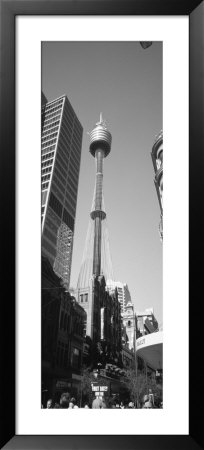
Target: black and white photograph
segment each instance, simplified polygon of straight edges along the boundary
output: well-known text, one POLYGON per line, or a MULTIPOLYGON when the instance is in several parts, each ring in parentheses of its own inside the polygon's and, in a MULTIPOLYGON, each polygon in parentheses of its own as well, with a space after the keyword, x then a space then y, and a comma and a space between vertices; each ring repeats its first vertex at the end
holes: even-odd
POLYGON ((0 444, 11 450, 15 448, 72 448, 107 449, 140 448, 198 449, 203 439, 200 405, 202 401, 202 373, 201 368, 202 315, 199 308, 201 271, 199 260, 201 249, 201 153, 203 138, 203 82, 202 71, 203 1, 176 2, 88 2, 61 2, 1 1, 2 70, 1 85, 1 117, 2 221, 3 262, 2 283, 8 290, 2 296, 2 421, 0 444))
POLYGON ((132 41, 68 42, 42 41, 41 46, 41 206, 42 239, 41 247, 41 404, 38 408, 49 409, 58 408, 163 409, 163 289, 162 256, 163 246, 163 41, 132 41))

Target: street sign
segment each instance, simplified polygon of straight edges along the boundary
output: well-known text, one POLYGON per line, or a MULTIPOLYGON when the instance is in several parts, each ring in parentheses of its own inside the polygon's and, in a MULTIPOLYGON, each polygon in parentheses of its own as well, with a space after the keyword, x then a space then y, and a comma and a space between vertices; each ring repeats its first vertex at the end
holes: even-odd
POLYGON ((102 392, 108 391, 108 386, 100 386, 100 389, 98 389, 102 392))
POLYGON ((108 385, 103 385, 104 381, 100 380, 99 382, 99 380, 96 382, 92 382, 91 385, 92 390, 93 394, 95 394, 96 397, 103 397, 105 392, 106 394, 108 391, 108 385))

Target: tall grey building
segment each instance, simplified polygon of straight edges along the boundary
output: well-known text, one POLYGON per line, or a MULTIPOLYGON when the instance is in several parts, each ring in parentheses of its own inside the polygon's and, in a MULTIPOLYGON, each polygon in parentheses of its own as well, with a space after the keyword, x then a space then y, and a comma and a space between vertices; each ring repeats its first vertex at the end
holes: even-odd
POLYGON ((46 97, 42 93, 42 111, 41 154, 41 166, 42 172, 41 176, 42 188, 42 254, 48 258, 55 272, 63 281, 69 288, 73 244, 73 240, 79 176, 83 129, 68 99, 65 95, 58 98, 50 102, 46 102, 46 97))
POLYGON ((127 284, 122 282, 118 281, 107 280, 107 287, 117 288, 118 295, 118 299, 120 303, 121 307, 121 313, 123 313, 125 312, 125 308, 128 302, 131 302, 131 295, 127 284))

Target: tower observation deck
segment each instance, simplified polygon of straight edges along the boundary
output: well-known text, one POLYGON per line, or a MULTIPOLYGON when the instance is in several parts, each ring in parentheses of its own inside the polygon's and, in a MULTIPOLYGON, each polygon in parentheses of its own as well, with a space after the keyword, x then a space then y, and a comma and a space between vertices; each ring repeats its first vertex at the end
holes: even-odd
POLYGON ((90 214, 91 218, 94 222, 94 237, 93 260, 93 275, 99 276, 101 273, 101 249, 102 235, 101 231, 102 221, 106 218, 106 214, 103 207, 103 160, 109 153, 111 148, 111 144, 112 138, 111 134, 108 130, 105 122, 102 118, 102 114, 100 114, 100 121, 96 123, 96 127, 90 132, 90 150, 91 154, 95 157, 96 165, 96 176, 95 189, 94 200, 91 213, 90 214))

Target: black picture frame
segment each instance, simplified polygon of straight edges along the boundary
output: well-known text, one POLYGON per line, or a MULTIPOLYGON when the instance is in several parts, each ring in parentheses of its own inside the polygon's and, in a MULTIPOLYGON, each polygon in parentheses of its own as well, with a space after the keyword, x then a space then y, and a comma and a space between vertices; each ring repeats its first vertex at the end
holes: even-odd
MULTIPOLYGON (((203 417, 202 407, 204 399, 201 370, 203 359, 202 343, 203 339, 203 306, 201 281, 202 277, 202 259, 201 246, 203 234, 202 220, 203 214, 202 166, 204 110, 204 2, 197 0, 99 0, 59 1, 1 0, 1 94, 0 98, 1 116, 0 176, 1 184, 1 251, 2 270, 1 275, 1 389, 1 449, 39 449, 43 448, 56 449, 111 449, 115 447, 119 449, 150 449, 183 450, 204 448, 203 417), (190 91, 189 130, 189 231, 190 235, 189 248, 189 305, 190 357, 189 374, 190 380, 189 435, 135 435, 130 431, 130 435, 74 436, 25 436, 15 435, 15 255, 15 167, 16 163, 15 154, 15 17, 19 15, 185 15, 189 16, 190 91)), ((179 318, 178 333, 178 346, 179 344, 179 334, 182 330, 182 318, 179 318)), ((175 408, 179 408, 179 399, 175 399, 175 408)), ((175 217, 178 224, 178 233, 183 233, 179 228, 179 218, 175 217)), ((28 413, 31 406, 28 399, 28 413)), ((172 321, 176 313, 172 311, 172 321)), ((175 141, 175 152, 178 151, 175 141)))

